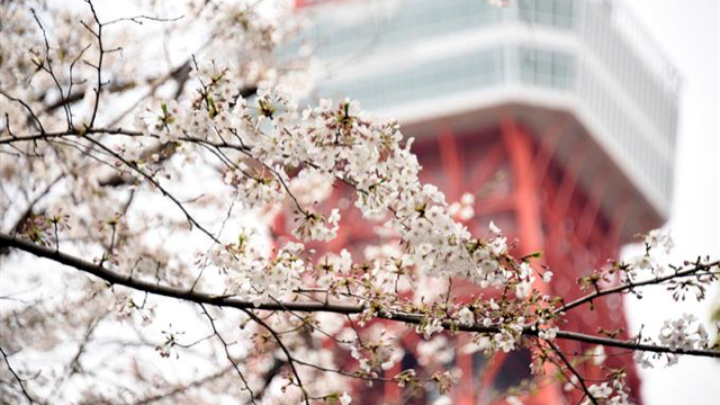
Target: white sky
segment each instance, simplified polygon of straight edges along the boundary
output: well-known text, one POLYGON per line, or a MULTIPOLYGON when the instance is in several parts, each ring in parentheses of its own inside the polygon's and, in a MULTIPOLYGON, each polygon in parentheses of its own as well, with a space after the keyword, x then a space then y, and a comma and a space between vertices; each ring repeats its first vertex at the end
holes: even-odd
MULTIPOLYGON (((720 258, 720 141, 720 94, 720 66, 718 62, 720 51, 720 1, 712 0, 623 0, 624 5, 631 10, 672 61, 683 78, 674 198, 671 216, 668 226, 676 241, 676 255, 678 259, 691 258, 700 254, 711 254, 720 258)), ((676 367, 643 371, 643 397, 647 405, 720 405, 720 361, 682 358, 676 367)), ((679 317, 685 312, 692 313, 707 321, 711 303, 679 305, 671 302, 669 295, 660 290, 650 290, 643 300, 628 300, 631 327, 636 331, 641 323, 648 324, 646 331, 656 332, 664 319, 679 317)), ((708 295, 720 304, 720 286, 715 285, 708 295)))

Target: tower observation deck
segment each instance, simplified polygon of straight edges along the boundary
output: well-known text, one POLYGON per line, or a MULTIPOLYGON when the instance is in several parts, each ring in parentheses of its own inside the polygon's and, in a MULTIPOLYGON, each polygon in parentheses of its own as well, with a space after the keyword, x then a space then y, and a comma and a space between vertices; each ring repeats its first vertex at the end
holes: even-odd
MULTIPOLYGON (((451 203, 467 192, 476 194, 475 218, 467 223, 470 229, 482 233, 491 219, 519 241, 520 254, 540 250, 557 276, 549 292, 571 299, 581 295, 574 281, 618 254, 619 248, 636 234, 661 226, 668 217, 673 185, 674 157, 678 111, 678 78, 670 64, 629 14, 612 1, 548 0, 511 0, 508 8, 496 8, 481 0, 354 0, 321 2, 305 0, 298 5, 311 22, 291 47, 312 46, 323 68, 318 74, 316 96, 337 99, 358 99, 364 109, 398 119, 405 135, 417 138, 414 148, 423 167, 422 178, 442 188, 451 203)), ((522 371, 523 356, 511 354, 497 360, 459 354, 453 363, 464 370, 453 403, 489 403, 492 391, 507 388, 522 371)), ((568 330, 591 332, 626 328, 621 298, 609 297, 595 303, 600 310, 569 314, 568 330)), ((639 383, 631 356, 617 354, 608 358, 609 366, 626 368, 635 401, 640 402, 639 383)), ((556 386, 549 386, 524 403, 577 403, 556 386)), ((339 235, 330 250, 372 238, 372 230, 353 229, 352 235, 339 235)), ((579 364, 580 371, 591 379, 602 371, 590 364, 579 364)), ((581 353, 593 347, 579 344, 565 344, 562 349, 581 353)), ((400 394, 386 386, 384 400, 400 394)), ((395 401, 426 403, 432 395, 423 399, 395 401)), ((409 352, 417 342, 408 341, 409 352)))

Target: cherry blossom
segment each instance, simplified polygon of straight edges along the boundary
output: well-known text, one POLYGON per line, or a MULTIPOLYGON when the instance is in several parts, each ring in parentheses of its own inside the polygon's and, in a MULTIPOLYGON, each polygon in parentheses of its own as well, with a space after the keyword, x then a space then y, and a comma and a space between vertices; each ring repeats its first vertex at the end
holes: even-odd
POLYGON ((450 403, 458 374, 447 368, 459 353, 484 352, 487 356, 527 349, 533 356, 533 379, 558 378, 588 403, 628 403, 624 372, 604 367, 605 350, 633 351, 639 365, 673 364, 683 355, 720 357, 704 324, 690 315, 662 324, 657 335, 645 333, 626 339, 609 330, 586 334, 566 329, 565 320, 577 306, 590 306, 610 295, 639 294, 645 286, 664 285, 678 301, 690 292, 701 301, 709 284, 717 280, 718 260, 704 257, 673 264, 668 257, 674 243, 668 234, 656 230, 641 236, 646 250, 635 258, 596 269, 579 269, 578 297, 552 295, 553 269, 547 268, 541 252, 520 256, 515 242, 492 221, 479 234, 473 226, 475 197, 471 192, 450 203, 437 186, 420 182, 421 166, 399 122, 370 114, 356 100, 315 100, 296 85, 309 63, 303 55, 282 58, 278 49, 298 25, 283 7, 242 1, 223 3, 191 1, 173 6, 173 15, 154 2, 137 1, 137 16, 114 16, 111 8, 89 0, 79 10, 27 0, 1 4, 0 61, 0 262, 12 289, 0 314, 4 334, 2 379, 11 382, 10 402, 150 402, 156 398, 167 402, 350 403, 357 387, 381 382, 412 391, 432 387, 440 393, 437 403, 450 403), (561 350, 567 342, 591 344, 598 372, 590 381, 561 350), (377 231, 364 246, 341 246, 339 236, 355 231, 348 218, 371 223, 377 231), (399 370, 408 349, 414 351, 422 368, 399 370), (407 334, 416 334, 416 348, 403 346, 407 334), (36 356, 58 360, 36 366, 36 356))

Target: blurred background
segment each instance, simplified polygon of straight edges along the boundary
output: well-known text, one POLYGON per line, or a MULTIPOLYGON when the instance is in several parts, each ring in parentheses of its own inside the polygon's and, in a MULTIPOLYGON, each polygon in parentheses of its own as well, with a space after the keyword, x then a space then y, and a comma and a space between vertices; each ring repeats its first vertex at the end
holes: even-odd
MULTIPOLYGON (((694 259, 701 254, 720 255, 720 178, 718 129, 718 5, 715 1, 637 0, 620 1, 530 0, 491 1, 471 0, 322 1, 298 0, 298 9, 311 23, 289 48, 317 56, 315 97, 358 99, 364 108, 398 119, 406 136, 418 138, 413 149, 419 156, 425 181, 438 185, 454 203, 465 193, 473 194, 475 217, 465 223, 477 233, 482 233, 490 219, 519 241, 520 254, 540 250, 557 276, 549 292, 570 298, 580 295, 575 280, 606 264, 607 258, 629 258, 641 251, 635 235, 662 227, 672 232, 677 247, 670 260, 694 259)), ((611 350, 607 366, 627 368, 633 399, 649 404, 716 404, 720 395, 720 364, 711 360, 682 359, 677 367, 637 371, 630 356, 611 350)), ((642 300, 610 298, 597 303, 598 310, 570 315, 568 329, 588 332, 623 329, 625 338, 642 330, 645 336, 656 336, 664 320, 692 312, 712 330, 711 309, 720 299, 716 288, 705 303, 676 303, 661 289, 649 289, 642 300)), ((497 360, 459 354, 452 365, 463 369, 460 385, 453 397, 454 403, 489 403, 493 392, 519 384, 527 372, 521 352, 497 360)), ((525 403, 557 403, 578 401, 557 386, 547 386, 535 398, 522 398, 525 403)), ((331 248, 365 245, 374 232, 353 227, 353 234, 341 235, 331 248)), ((582 372, 592 378, 601 374, 597 366, 581 364, 582 372)), ((408 339, 405 363, 412 364, 416 343, 408 339)), ((577 353, 589 351, 592 346, 566 344, 563 349, 577 353)), ((418 403, 433 399, 432 392, 418 403)))
MULTIPOLYGON (((720 102, 720 66, 718 60, 720 49, 720 8, 715 0, 694 1, 691 6, 687 2, 676 0, 629 0, 626 5, 666 52, 680 73, 682 80, 679 105, 678 142, 675 152, 676 160, 675 185, 669 220, 665 227, 672 232, 676 243, 675 257, 679 260, 705 254, 720 255, 720 166, 717 157, 720 152, 720 102)), ((687 358, 674 367, 642 371, 644 401, 649 404, 712 404, 720 402, 720 362, 687 358)), ((655 332, 665 318, 679 317, 684 313, 691 313, 707 321, 712 311, 720 306, 720 288, 716 285, 714 291, 710 291, 711 300, 701 304, 690 302, 677 304, 668 302, 669 296, 662 291, 650 290, 643 300, 628 299, 628 309, 631 326, 636 332, 643 323, 655 332)))

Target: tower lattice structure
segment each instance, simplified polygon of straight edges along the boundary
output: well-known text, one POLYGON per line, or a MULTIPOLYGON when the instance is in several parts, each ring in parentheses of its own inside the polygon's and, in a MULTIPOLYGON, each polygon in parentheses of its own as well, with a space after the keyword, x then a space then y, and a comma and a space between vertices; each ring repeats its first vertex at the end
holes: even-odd
MULTIPOLYGON (((610 1, 546 0, 518 0, 506 8, 496 8, 480 0, 310 1, 299 1, 299 10, 312 21, 291 49, 310 44, 321 62, 317 96, 359 99, 364 109, 399 118, 405 136, 417 138, 413 148, 423 168, 420 179, 438 186, 450 202, 458 201, 464 193, 473 193, 475 217, 465 222, 474 234, 483 234, 491 220, 519 243, 514 252, 521 255, 539 251, 556 276, 551 284, 537 286, 568 301, 582 295, 576 281, 619 255, 622 245, 631 241, 634 235, 661 226, 667 218, 672 189, 677 111, 677 75, 631 15, 610 1)), ((516 386, 529 376, 529 355, 521 351, 487 357, 459 349, 468 342, 455 338, 456 354, 447 366, 463 371, 451 398, 458 404, 493 403, 494 393, 516 386)), ((568 314, 564 329, 595 334, 604 331, 619 331, 619 338, 629 338, 622 299, 611 295, 568 314)), ((334 252, 346 247, 357 250, 378 240, 376 233, 351 206, 345 210, 339 236, 323 248, 334 252)), ((377 384, 357 398, 362 403, 427 403, 437 394, 432 392, 412 398, 394 384, 377 384)), ((560 383, 541 384, 533 397, 522 398, 524 404, 576 404, 580 398, 566 393, 560 383)), ((626 369, 633 399, 640 403, 640 381, 631 355, 607 348, 607 367, 626 369)), ((408 354, 387 375, 393 376, 407 367, 417 366, 418 335, 409 332, 402 340, 408 354)), ((603 370, 592 362, 577 364, 578 371, 589 379, 602 378, 603 370)), ((570 353, 587 353, 595 346, 574 342, 561 342, 561 349, 570 353)), ((470 297, 478 293, 475 287, 459 285, 453 291, 457 297, 470 297)), ((281 235, 289 232, 281 219, 275 227, 281 235)), ((346 193, 339 189, 333 197, 337 203, 346 193)))

